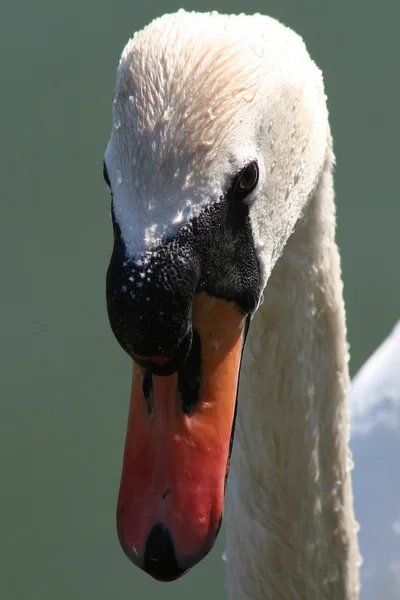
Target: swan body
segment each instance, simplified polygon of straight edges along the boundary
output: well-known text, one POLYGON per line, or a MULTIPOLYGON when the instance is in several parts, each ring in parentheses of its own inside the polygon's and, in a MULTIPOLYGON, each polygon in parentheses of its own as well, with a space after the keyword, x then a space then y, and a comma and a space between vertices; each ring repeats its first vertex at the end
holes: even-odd
POLYGON ((372 600, 379 598, 394 600, 400 597, 400 481, 397 475, 399 471, 400 443, 400 325, 399 322, 391 334, 364 365, 354 379, 350 395, 351 417, 351 447, 355 464, 353 475, 354 496, 357 519, 360 523, 360 544, 363 561, 361 572, 361 600, 372 600))
POLYGON ((360 561, 353 509, 349 453, 348 360, 339 255, 335 242, 335 215, 332 178, 333 154, 322 77, 298 35, 268 17, 177 12, 157 19, 126 44, 119 66, 113 104, 113 127, 105 155, 105 176, 111 192, 115 243, 107 278, 107 299, 111 325, 118 340, 134 361, 130 414, 118 509, 118 530, 122 547, 131 560, 160 580, 175 579, 210 550, 219 526, 234 423, 234 406, 240 369, 239 398, 227 496, 227 546, 228 596, 233 600, 356 600, 359 593, 358 568, 360 561))

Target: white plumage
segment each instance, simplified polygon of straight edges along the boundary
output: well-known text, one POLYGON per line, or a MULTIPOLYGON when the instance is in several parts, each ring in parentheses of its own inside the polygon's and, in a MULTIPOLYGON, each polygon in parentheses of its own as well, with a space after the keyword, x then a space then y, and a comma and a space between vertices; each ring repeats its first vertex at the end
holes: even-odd
POLYGON ((364 561, 361 571, 362 600, 374 600, 381 597, 387 600, 397 600, 400 596, 400 322, 390 335, 361 369, 353 381, 350 397, 351 403, 351 427, 352 431, 351 444, 355 465, 352 477, 355 502, 356 517, 360 524, 359 538, 361 551, 364 561))

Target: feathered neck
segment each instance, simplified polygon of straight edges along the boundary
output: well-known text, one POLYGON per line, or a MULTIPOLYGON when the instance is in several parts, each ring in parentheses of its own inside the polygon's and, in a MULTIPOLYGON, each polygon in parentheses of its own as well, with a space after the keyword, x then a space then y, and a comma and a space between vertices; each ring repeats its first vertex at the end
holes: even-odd
POLYGON ((227 509, 227 563, 230 600, 277 600, 353 600, 358 598, 358 546, 353 511, 348 444, 349 424, 347 394, 349 383, 345 322, 339 254, 334 240, 335 224, 331 168, 333 157, 330 149, 318 186, 288 242, 268 282, 263 303, 253 318, 243 360, 236 431, 232 457, 227 509))

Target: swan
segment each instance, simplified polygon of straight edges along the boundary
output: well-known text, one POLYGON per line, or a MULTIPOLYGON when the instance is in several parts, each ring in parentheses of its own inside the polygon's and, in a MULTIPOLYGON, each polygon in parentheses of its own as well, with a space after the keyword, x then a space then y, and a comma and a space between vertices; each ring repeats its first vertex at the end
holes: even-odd
POLYGON ((335 213, 332 174, 334 159, 322 76, 298 35, 269 17, 180 12, 156 19, 128 42, 119 63, 113 102, 113 126, 104 159, 104 177, 111 193, 114 246, 107 274, 107 306, 111 328, 121 346, 133 360, 131 399, 117 512, 118 535, 124 552, 136 564, 158 580, 176 580, 210 551, 220 527, 228 472, 226 499, 228 596, 232 600, 284 599, 353 600, 359 597, 359 552, 351 482, 352 461, 349 450, 348 355, 339 253, 335 241, 335 213))
POLYGON ((353 484, 356 516, 361 525, 359 536, 360 546, 363 563, 361 571, 361 600, 374 600, 379 597, 388 600, 397 600, 400 596, 400 479, 398 478, 400 449, 400 320, 390 335, 367 361, 353 380, 350 395, 351 425, 351 448, 355 464, 352 478, 353 484))

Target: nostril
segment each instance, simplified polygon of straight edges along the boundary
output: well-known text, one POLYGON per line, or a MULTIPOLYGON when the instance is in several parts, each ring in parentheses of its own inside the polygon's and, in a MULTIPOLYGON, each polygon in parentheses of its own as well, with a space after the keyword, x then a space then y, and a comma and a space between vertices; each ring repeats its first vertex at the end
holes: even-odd
POLYGON ((185 570, 180 568, 177 562, 174 546, 169 530, 165 525, 157 524, 151 530, 146 542, 144 557, 144 570, 150 575, 156 579, 162 581, 171 581, 178 578, 185 573, 185 570))

